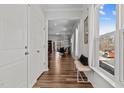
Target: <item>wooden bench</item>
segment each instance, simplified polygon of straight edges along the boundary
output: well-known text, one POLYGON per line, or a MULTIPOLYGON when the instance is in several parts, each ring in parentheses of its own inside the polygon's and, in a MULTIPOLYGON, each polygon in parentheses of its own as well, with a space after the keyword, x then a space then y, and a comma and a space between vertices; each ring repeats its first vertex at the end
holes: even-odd
POLYGON ((77 82, 88 82, 88 79, 83 72, 91 71, 90 67, 88 66, 84 66, 83 63, 82 65, 80 61, 76 60, 74 62, 76 70, 77 70, 77 82))

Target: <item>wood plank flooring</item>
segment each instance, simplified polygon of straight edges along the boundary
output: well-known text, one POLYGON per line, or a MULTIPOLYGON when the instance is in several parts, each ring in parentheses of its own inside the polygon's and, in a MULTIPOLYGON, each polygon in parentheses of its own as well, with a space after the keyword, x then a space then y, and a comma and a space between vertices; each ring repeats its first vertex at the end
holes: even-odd
POLYGON ((59 54, 57 53, 55 54, 54 54, 50 56, 50 61, 49 59, 50 65, 49 70, 48 72, 44 72, 39 78, 36 83, 33 87, 36 88, 40 87, 41 88, 91 88, 93 87, 91 83, 90 82, 82 83, 77 83, 76 78, 77 80, 76 75, 76 70, 75 70, 73 61, 74 61, 72 57, 70 55, 66 55, 63 57, 59 56, 59 54))

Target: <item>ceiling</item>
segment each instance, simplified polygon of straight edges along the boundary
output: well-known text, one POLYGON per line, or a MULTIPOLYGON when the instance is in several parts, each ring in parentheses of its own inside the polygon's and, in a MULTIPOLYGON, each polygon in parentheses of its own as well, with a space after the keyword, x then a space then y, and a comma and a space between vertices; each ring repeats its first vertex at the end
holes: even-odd
POLYGON ((86 5, 82 4, 44 4, 40 6, 42 7, 42 9, 46 12, 46 16, 48 20, 48 31, 49 37, 51 36, 56 37, 57 40, 57 37, 60 41, 63 37, 66 37, 66 39, 70 38, 72 33, 73 33, 74 26, 77 24, 82 16, 83 10, 86 5))
POLYGON ((56 10, 61 11, 61 10, 64 11, 62 10, 67 11, 71 11, 69 10, 78 11, 82 11, 84 5, 82 4, 42 4, 41 6, 44 10, 48 12, 49 11, 58 11, 56 10))
POLYGON ((68 19, 64 20, 61 19, 57 20, 49 20, 48 23, 48 31, 49 35, 56 35, 61 36, 59 35, 70 36, 72 34, 74 27, 78 22, 80 20, 66 20, 68 19))

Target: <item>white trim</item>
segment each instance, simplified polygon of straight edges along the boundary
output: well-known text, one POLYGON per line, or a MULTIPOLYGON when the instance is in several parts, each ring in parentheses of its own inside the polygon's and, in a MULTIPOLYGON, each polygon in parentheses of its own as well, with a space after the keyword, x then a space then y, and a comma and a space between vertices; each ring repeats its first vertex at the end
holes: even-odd
MULTIPOLYGON (((99 57, 99 54, 98 51, 99 51, 99 39, 100 39, 100 36, 99 36, 99 22, 98 21, 99 21, 98 18, 100 17, 98 16, 100 14, 98 12, 100 5, 98 5, 95 7, 95 16, 96 16, 96 22, 97 24, 96 24, 96 32, 95 33, 97 33, 95 34, 95 44, 96 46, 94 50, 96 50, 96 53, 94 53, 96 55, 96 60, 94 62, 96 62, 96 67, 101 68, 99 67, 99 60, 98 57, 99 57)), ((118 51, 116 50, 117 46, 115 46, 115 51, 118 51)), ((117 41, 116 38, 115 38, 115 41, 117 41)), ((117 61, 116 58, 115 59, 117 61)), ((117 53, 117 52, 114 52, 117 53)), ((115 37, 117 37, 115 36, 115 37)), ((116 44, 115 44, 116 45, 116 44)), ((115 69, 114 70, 115 70, 115 69)))
POLYGON ((90 68, 99 75, 111 85, 116 88, 123 88, 124 86, 123 84, 121 84, 118 82, 109 77, 105 72, 104 74, 104 71, 99 69, 95 67, 90 68))
POLYGON ((122 82, 124 82, 124 52, 123 54, 124 50, 123 47, 124 49, 124 42, 123 44, 124 40, 124 28, 122 22, 123 24, 122 20, 123 22, 122 18, 123 18, 122 14, 124 13, 122 8, 124 8, 122 6, 124 5, 118 5, 118 31, 119 35, 120 39, 119 37, 119 44, 120 42, 119 47, 120 48, 119 51, 120 56, 118 57, 120 57, 120 61, 118 62, 120 62, 119 67, 119 71, 120 75, 119 80, 122 82))
POLYGON ((99 4, 95 6, 95 12, 94 10, 95 14, 95 16, 94 14, 95 18, 94 23, 96 23, 95 26, 95 28, 94 28, 96 32, 95 32, 94 36, 95 35, 94 37, 95 39, 94 43, 95 41, 94 45, 95 43, 94 50, 95 57, 94 62, 96 67, 99 67, 99 62, 98 58, 99 54, 97 51, 99 51, 99 45, 98 47, 99 43, 99 18, 98 20, 99 15, 98 11, 100 7, 100 4, 99 4))
MULTIPOLYGON (((29 21, 30 17, 29 14, 30 16, 30 5, 27 5, 27 33, 28 31, 27 38, 28 38, 27 42, 27 46, 29 47, 30 43, 29 40, 30 42, 30 28, 29 30, 30 24, 29 26, 30 20, 29 21)), ((31 69, 30 66, 31 68, 30 61, 30 56, 28 54, 27 58, 28 56, 27 60, 28 64, 27 69, 28 70, 27 74, 28 80, 27 79, 28 84, 27 87, 31 87, 31 74, 30 76, 31 72, 30 73, 31 69)), ((30 50, 31 49, 27 48, 28 53, 30 50)))
POLYGON ((102 61, 103 63, 113 68, 114 68, 114 66, 106 62, 102 61))
POLYGON ((123 47, 124 49, 124 29, 122 30, 120 30, 120 81, 124 81, 124 62, 123 64, 124 60, 124 52, 123 54, 124 50, 123 47))
POLYGON ((50 9, 45 9, 46 12, 60 12, 60 11, 64 12, 62 11, 66 12, 64 11, 71 12, 69 11, 73 12, 78 11, 79 12, 83 12, 83 8, 69 8, 71 9, 67 8, 63 9, 57 8, 59 9, 54 9, 50 8, 52 9, 48 8, 50 9))
POLYGON ((32 88, 37 81, 38 77, 40 77, 44 72, 49 70, 50 69, 47 68, 43 69, 37 78, 31 82, 31 83, 28 87, 28 88, 32 88))
POLYGON ((89 11, 88 15, 89 13, 89 39, 88 37, 89 43, 89 52, 91 52, 87 54, 89 54, 88 57, 89 55, 89 60, 88 64, 89 62, 89 66, 95 66, 94 63, 94 33, 95 35, 94 28, 95 24, 94 23, 94 5, 92 5, 89 9, 88 13, 89 11))
POLYGON ((99 47, 95 45, 98 45, 99 36, 98 33, 98 27, 99 29, 98 22, 97 10, 99 7, 99 5, 95 5, 94 7, 91 7, 91 10, 94 12, 92 12, 89 14, 95 16, 90 18, 93 18, 91 19, 90 19, 91 25, 90 23, 91 28, 92 28, 94 29, 90 30, 90 35, 91 33, 90 40, 91 40, 89 44, 90 44, 89 46, 90 53, 89 54, 89 61, 91 65, 89 65, 93 70, 94 71, 96 72, 107 81, 112 85, 115 87, 121 87, 122 84, 123 86, 124 87, 123 83, 124 84, 123 80, 124 82, 124 65, 123 61, 124 61, 123 57, 124 53, 123 55, 124 48, 123 50, 124 47, 122 42, 123 42, 123 38, 122 34, 123 36, 124 34, 121 33, 123 32, 118 30, 123 27, 119 26, 122 25, 120 20, 121 20, 120 16, 121 18, 120 14, 122 11, 120 9, 120 5, 117 5, 117 9, 116 28, 115 35, 116 33, 115 38, 116 36, 115 41, 116 39, 115 44, 115 53, 116 53, 115 57, 116 55, 115 60, 115 75, 113 75, 111 74, 99 67, 98 57, 98 53, 96 52, 98 48, 96 47, 99 47), (119 37, 120 35, 118 34, 121 34, 121 37, 119 37), (121 43, 121 48, 119 44, 121 43), (121 59, 120 61, 120 57, 121 55, 121 59), (122 48, 121 49, 121 50, 118 49, 122 48), (91 48, 92 46, 92 49, 90 49, 91 48), (120 39, 121 41, 119 41, 120 39), (94 11, 93 10, 94 8, 94 11), (92 34, 93 33, 95 34, 92 34))
POLYGON ((120 13, 119 9, 119 5, 116 5, 116 25, 115 38, 115 79, 119 81, 120 75, 120 74, 119 70, 120 72, 119 67, 120 63, 120 59, 119 56, 120 58, 119 47, 119 31, 118 31, 120 23, 119 24, 120 21, 119 16, 120 18, 119 13, 120 13))

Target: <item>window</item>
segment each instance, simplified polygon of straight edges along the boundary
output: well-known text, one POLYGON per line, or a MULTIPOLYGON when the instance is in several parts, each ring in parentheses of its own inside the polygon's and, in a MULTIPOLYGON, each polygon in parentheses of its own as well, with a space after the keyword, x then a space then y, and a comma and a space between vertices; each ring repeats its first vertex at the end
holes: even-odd
POLYGON ((91 15, 93 15, 91 22, 92 23, 91 28, 94 30, 90 31, 91 39, 90 37, 91 43, 89 47, 90 52, 91 52, 89 56, 90 58, 91 67, 93 67, 93 69, 98 69, 95 71, 99 71, 100 75, 102 75, 102 74, 115 81, 117 84, 124 85, 124 23, 123 19, 124 11, 124 5, 113 4, 109 4, 99 5, 100 4, 92 6, 91 10, 91 15), (90 48, 94 47, 93 48, 93 49, 90 48))
POLYGON ((113 76, 115 72, 114 70, 115 64, 115 39, 116 23, 116 5, 114 4, 103 4, 105 5, 100 5, 98 13, 99 13, 99 28, 98 32, 99 30, 98 35, 99 41, 97 42, 99 42, 98 46, 99 44, 98 51, 99 49, 98 53, 99 57, 98 56, 99 67, 100 67, 106 71, 112 74, 113 76))

